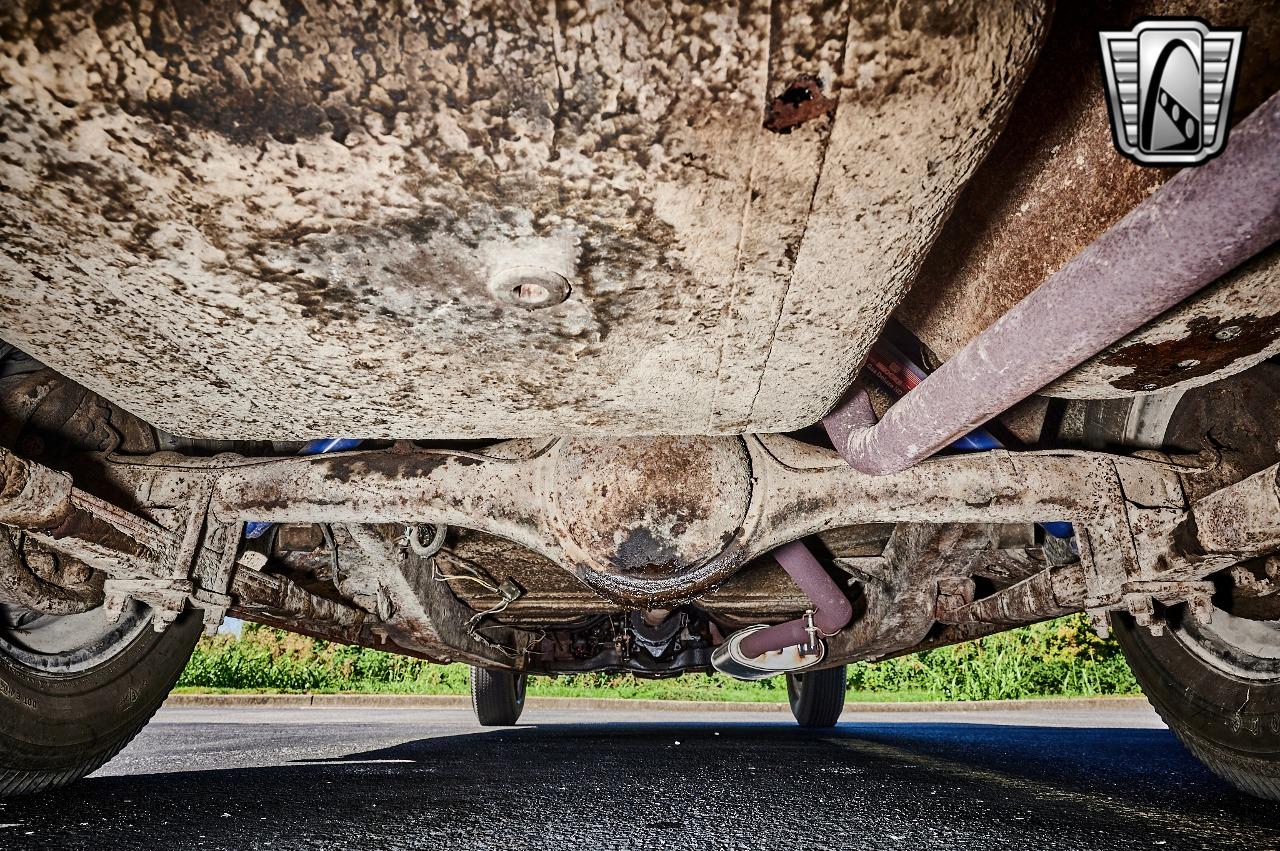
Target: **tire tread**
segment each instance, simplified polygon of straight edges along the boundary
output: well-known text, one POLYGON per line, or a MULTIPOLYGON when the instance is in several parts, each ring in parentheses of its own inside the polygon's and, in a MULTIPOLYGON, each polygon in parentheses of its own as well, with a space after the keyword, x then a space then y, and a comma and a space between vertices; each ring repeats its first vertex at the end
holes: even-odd
POLYGON ((829 728, 836 725, 843 711, 847 686, 847 666, 842 665, 805 674, 798 699, 791 701, 792 712, 798 724, 804 728, 829 728))
POLYGON ((1280 802, 1280 776, 1275 773, 1278 769, 1275 764, 1224 752, 1187 730, 1177 717, 1157 698, 1150 694, 1145 694, 1150 705, 1188 751, 1208 769, 1229 783, 1257 797, 1280 802))
POLYGON ((507 671, 494 671, 472 666, 470 677, 472 708, 479 723, 483 726, 510 726, 516 724, 523 710, 523 702, 517 695, 518 688, 515 674, 507 671))

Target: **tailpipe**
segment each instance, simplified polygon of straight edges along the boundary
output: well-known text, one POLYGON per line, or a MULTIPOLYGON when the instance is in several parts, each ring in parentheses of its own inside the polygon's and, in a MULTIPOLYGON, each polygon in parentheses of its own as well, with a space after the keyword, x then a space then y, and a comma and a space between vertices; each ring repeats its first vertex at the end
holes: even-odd
POLYGON ((774 550, 774 558, 815 605, 803 617, 772 626, 758 625, 739 630, 727 637, 712 654, 712 665, 716 670, 739 679, 760 680, 782 673, 801 671, 819 664, 825 657, 824 639, 833 636, 846 626, 852 618, 852 607, 847 597, 803 542, 796 541, 774 550))

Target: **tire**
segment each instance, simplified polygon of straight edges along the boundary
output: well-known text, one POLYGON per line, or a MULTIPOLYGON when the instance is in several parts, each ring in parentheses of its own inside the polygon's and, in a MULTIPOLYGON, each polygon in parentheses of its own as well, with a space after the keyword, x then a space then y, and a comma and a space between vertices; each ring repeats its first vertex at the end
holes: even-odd
POLYGON ((472 666, 470 675, 472 704, 478 722, 483 726, 510 726, 516 724, 524 708, 527 679, 527 675, 519 675, 506 671, 493 671, 472 666))
POLYGON ((103 653, 39 654, 0 639, 0 798, 54 789, 86 776, 115 756, 146 724, 164 700, 186 664, 203 628, 200 613, 188 612, 161 634, 151 630, 148 611, 136 606, 122 620, 110 643, 93 644, 103 653))
POLYGON ((1195 625, 1184 624, 1185 606, 1168 613, 1169 623, 1162 636, 1154 636, 1127 616, 1112 617, 1114 631, 1135 676, 1151 704, 1188 750, 1213 772, 1246 793, 1272 800, 1280 800, 1280 669, 1269 676, 1259 668, 1280 666, 1244 663, 1242 671, 1233 672, 1226 661, 1218 665, 1206 660, 1204 635, 1198 635, 1195 625))
POLYGON ((788 697, 792 713, 799 725, 804 728, 829 728, 835 726, 844 708, 847 681, 845 665, 801 674, 786 674, 788 697))

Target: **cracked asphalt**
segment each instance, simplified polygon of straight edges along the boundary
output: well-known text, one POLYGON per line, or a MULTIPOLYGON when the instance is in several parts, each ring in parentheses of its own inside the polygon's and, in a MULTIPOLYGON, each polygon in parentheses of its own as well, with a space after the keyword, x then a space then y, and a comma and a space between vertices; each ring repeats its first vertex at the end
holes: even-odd
POLYGON ((244 849, 251 848, 817 848, 870 849, 1280 849, 1280 805, 1246 798, 1210 774, 1185 753, 1152 712, 1143 709, 853 714, 831 731, 802 731, 785 714, 530 710, 517 728, 483 729, 464 710, 355 708, 166 709, 118 758, 88 780, 58 793, 0 802, 0 846, 7 849, 124 848, 244 849))

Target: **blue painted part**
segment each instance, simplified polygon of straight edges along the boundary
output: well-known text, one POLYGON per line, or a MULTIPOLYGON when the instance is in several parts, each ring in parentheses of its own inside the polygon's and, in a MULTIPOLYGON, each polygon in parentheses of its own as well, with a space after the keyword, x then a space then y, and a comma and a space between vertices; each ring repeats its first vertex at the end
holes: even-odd
POLYGON ((261 521, 251 521, 245 523, 244 530, 244 536, 248 539, 255 539, 259 538, 269 530, 273 524, 269 522, 261 521))
POLYGON ((325 438, 310 441, 297 452, 301 456, 323 454, 356 448, 362 443, 362 439, 346 439, 325 438))
MULTIPOLYGON (((301 448, 297 454, 301 456, 315 455, 343 451, 356 448, 362 443, 362 439, 323 438, 310 441, 301 448)), ((272 526, 272 522, 260 521, 250 521, 245 524, 244 535, 246 539, 256 539, 262 537, 272 526)))
POLYGON ((1073 526, 1070 522, 1062 521, 1043 521, 1038 524, 1044 529, 1046 533, 1054 537, 1067 539, 1074 537, 1074 530, 1073 526))
POLYGON ((966 451, 985 451, 1002 448, 1002 444, 993 436, 983 429, 979 428, 952 443, 951 448, 966 451))

